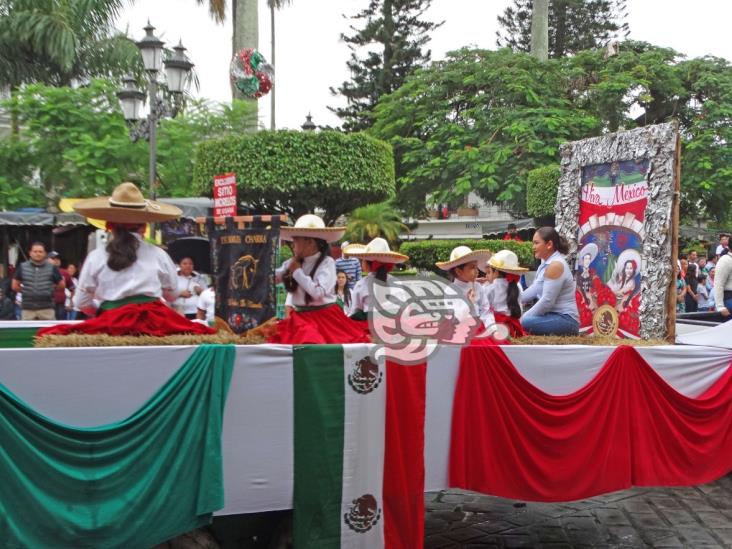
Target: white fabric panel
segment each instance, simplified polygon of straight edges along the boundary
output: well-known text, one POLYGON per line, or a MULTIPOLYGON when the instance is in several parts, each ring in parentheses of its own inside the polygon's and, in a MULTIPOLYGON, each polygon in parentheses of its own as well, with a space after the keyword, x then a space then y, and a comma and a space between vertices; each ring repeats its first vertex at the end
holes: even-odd
POLYGON ((672 387, 678 392, 694 399, 705 391, 724 374, 732 361, 732 351, 716 347, 678 346, 638 347, 636 349, 644 360, 672 387))
POLYGON ((82 321, 60 321, 54 320, 50 321, 32 320, 17 320, 15 321, 11 320, 9 321, 0 321, 0 329, 32 328, 40 328, 54 326, 60 324, 76 324, 82 321))
POLYGON ((691 345, 696 345, 714 347, 720 347, 728 349, 732 349, 732 321, 728 321, 716 326, 688 334, 677 336, 676 342, 680 344, 691 345))
POLYGON ((58 422, 80 427, 100 426, 125 419, 140 408, 178 369, 194 351, 194 346, 176 347, 160 347, 47 348, 31 349, 0 349, 0 382, 38 412, 58 422))
POLYGON ((385 444, 386 388, 388 381, 383 360, 379 364, 379 370, 383 376, 378 386, 367 394, 361 394, 351 387, 348 378, 352 373, 357 362, 368 356, 371 345, 363 344, 343 345, 344 351, 343 379, 344 387, 344 432, 342 476, 342 497, 340 518, 348 514, 354 501, 367 494, 374 496, 381 514, 380 518, 370 530, 360 534, 352 529, 341 519, 341 549, 378 549, 384 547, 383 484, 385 444))
POLYGON ((439 348, 437 352, 428 359, 426 387, 425 432, 425 446, 424 450, 425 468, 425 491, 434 491, 448 488, 448 468, 453 402, 454 393, 459 369, 459 362, 461 347, 452 345, 444 345, 439 348))
POLYGON ((525 379, 541 390, 552 395, 560 395, 569 394, 583 387, 596 376, 615 347, 571 345, 560 346, 544 345, 525 346, 515 345, 502 346, 507 357, 525 379))
POLYGON ((291 347, 283 345, 237 346, 235 365, 225 411, 222 446, 225 486, 225 507, 215 514, 221 515, 284 509, 291 508, 293 495, 294 447, 294 427, 293 406, 294 396, 291 347))

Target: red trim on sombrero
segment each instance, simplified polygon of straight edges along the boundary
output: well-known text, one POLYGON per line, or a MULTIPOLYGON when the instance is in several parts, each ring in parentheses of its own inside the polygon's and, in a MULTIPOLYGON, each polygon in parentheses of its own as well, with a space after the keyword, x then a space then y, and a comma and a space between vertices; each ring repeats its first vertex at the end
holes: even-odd
POLYGON ((101 315, 77 324, 61 324, 47 328, 43 328, 38 331, 37 336, 42 337, 46 335, 94 334, 105 334, 113 336, 134 335, 166 336, 177 334, 215 334, 216 330, 195 322, 192 322, 161 302, 156 301, 142 304, 130 304, 106 311, 101 315))

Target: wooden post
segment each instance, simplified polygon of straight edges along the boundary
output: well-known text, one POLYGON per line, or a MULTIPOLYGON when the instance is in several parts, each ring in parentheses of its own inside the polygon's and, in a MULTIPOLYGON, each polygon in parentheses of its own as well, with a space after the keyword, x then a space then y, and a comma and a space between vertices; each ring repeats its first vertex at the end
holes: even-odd
POLYGON ((670 343, 674 343, 676 335, 675 329, 676 319, 676 296, 677 292, 676 285, 676 267, 678 259, 679 232, 680 214, 680 188, 681 166, 681 148, 680 135, 677 131, 676 137, 674 167, 674 193, 671 218, 671 222, 669 228, 671 232, 671 248, 672 274, 668 294, 667 303, 666 338, 670 343))

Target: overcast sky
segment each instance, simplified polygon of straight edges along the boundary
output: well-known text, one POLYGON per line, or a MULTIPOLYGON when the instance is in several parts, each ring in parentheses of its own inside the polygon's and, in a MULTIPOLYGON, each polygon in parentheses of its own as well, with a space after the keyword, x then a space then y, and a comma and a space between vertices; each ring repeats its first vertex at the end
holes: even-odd
MULTIPOLYGON (((349 76, 345 64, 349 56, 349 49, 339 38, 341 33, 349 33, 347 16, 355 14, 368 4, 368 0, 293 0, 292 4, 276 13, 277 51, 275 73, 277 88, 277 128, 298 128, 310 111, 316 124, 337 126, 340 121, 326 107, 342 105, 340 98, 331 95, 328 87, 336 87, 349 76)), ((230 9, 226 24, 218 25, 209 17, 207 6, 197 6, 195 0, 136 0, 133 6, 122 12, 117 26, 137 39, 142 38, 148 17, 156 29, 156 35, 171 45, 181 39, 195 65, 201 88, 193 95, 223 102, 231 101, 228 70, 231 55, 231 30, 230 9)), ((732 1, 726 0, 627 0, 631 38, 673 48, 692 58, 709 54, 732 60, 732 44, 730 26, 732 19, 732 1)), ((510 0, 433 0, 425 19, 446 22, 434 32, 430 46, 433 59, 441 59, 447 51, 470 45, 490 49, 495 48, 498 15, 510 4, 510 0)), ((270 22, 266 0, 259 0, 259 51, 271 61, 270 22)), ((269 128, 270 97, 259 99, 260 121, 269 128)))

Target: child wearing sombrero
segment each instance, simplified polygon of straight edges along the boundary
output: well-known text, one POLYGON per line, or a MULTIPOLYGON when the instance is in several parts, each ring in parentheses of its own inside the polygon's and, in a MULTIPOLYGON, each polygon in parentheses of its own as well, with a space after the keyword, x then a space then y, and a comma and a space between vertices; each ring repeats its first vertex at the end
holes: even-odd
POLYGON ((277 322, 275 333, 267 339, 269 343, 296 344, 369 343, 370 339, 359 323, 348 318, 336 303, 336 272, 335 261, 330 255, 330 243, 340 240, 345 232, 345 227, 326 227, 322 219, 315 215, 307 214, 298 218, 294 226, 281 228, 281 240, 292 242, 293 257, 276 270, 276 281, 283 283, 288 292, 288 301, 294 309, 286 319, 277 322))
POLYGON ((357 245, 352 245, 346 248, 345 252, 350 256, 361 260, 362 264, 368 272, 367 276, 359 280, 354 287, 351 297, 351 305, 348 313, 354 320, 365 321, 371 308, 370 286, 375 279, 387 285, 392 279, 390 273, 396 265, 401 264, 408 260, 408 256, 397 252, 391 251, 388 243, 384 238, 376 237, 365 246, 357 245))
POLYGON ((81 323, 60 325, 39 330, 39 337, 50 334, 63 335, 74 333, 89 334, 166 336, 180 333, 213 334, 215 330, 187 319, 176 312, 169 306, 177 297, 177 270, 168 254, 161 249, 144 241, 142 237, 147 223, 177 219, 182 213, 178 207, 145 199, 141 192, 133 183, 125 182, 116 187, 111 196, 81 200, 74 205, 75 211, 89 218, 105 220, 111 236, 106 247, 93 250, 88 256, 81 271, 74 299, 74 306, 92 318, 81 323))
POLYGON ((444 271, 449 272, 453 283, 474 306, 479 319, 483 323, 480 332, 484 331, 493 332, 496 325, 494 316, 491 310, 491 305, 485 289, 477 280, 479 269, 485 272, 487 262, 491 255, 490 250, 472 250, 466 246, 458 246, 452 250, 448 261, 435 263, 437 267, 444 271))
POLYGON ((519 284, 520 276, 528 270, 519 266, 518 257, 514 252, 507 250, 501 250, 489 258, 487 265, 496 273, 496 277, 490 285, 485 286, 494 315, 496 324, 501 324, 508 328, 508 332, 511 338, 524 336, 526 333, 520 323, 521 311, 519 300, 521 289, 519 284))

